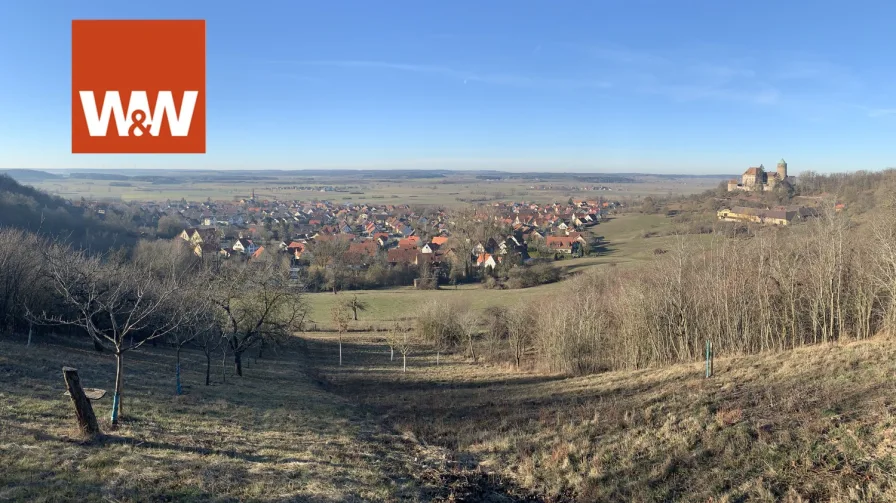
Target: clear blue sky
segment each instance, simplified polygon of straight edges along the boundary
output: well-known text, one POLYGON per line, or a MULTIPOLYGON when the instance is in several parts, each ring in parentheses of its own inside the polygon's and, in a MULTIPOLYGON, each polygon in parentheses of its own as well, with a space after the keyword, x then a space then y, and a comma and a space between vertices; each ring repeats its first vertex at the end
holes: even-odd
POLYGON ((232 169, 350 167, 731 173, 786 157, 792 171, 877 169, 896 164, 896 2, 650 1, 397 1, 126 1, 0 1, 0 168, 176 167, 232 169), (208 154, 201 156, 87 156, 70 154, 70 20, 80 18, 202 18, 207 20, 208 154))

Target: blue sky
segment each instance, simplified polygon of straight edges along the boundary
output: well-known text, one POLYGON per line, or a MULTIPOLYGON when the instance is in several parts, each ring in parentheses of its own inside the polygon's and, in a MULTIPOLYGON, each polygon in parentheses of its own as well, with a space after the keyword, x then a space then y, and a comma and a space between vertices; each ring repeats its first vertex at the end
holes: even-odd
POLYGON ((196 169, 419 168, 584 171, 736 173, 751 165, 772 165, 783 156, 794 172, 875 169, 896 165, 896 29, 896 2, 571 1, 398 1, 316 2, 154 1, 150 2, 48 1, 0 1, 0 168, 192 168, 196 169), (70 21, 81 19, 198 18, 207 19, 208 154, 195 156, 147 156, 71 155, 70 150, 70 21))

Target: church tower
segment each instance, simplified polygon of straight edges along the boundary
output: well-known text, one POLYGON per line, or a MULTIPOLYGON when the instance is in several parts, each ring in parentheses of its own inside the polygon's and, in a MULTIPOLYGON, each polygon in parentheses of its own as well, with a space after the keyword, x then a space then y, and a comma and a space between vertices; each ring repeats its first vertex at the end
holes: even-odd
POLYGON ((778 178, 782 181, 786 180, 787 176, 787 165, 786 161, 782 158, 778 163, 776 168, 778 178))

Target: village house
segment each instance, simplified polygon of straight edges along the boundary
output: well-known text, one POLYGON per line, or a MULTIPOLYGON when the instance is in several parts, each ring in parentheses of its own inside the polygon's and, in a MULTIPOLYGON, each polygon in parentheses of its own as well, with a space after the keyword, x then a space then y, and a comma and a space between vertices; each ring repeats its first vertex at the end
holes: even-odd
POLYGON ((239 237, 233 245, 232 248, 235 252, 242 253, 250 255, 254 254, 258 247, 253 240, 242 237, 239 237))
POLYGON ((815 209, 801 207, 795 207, 789 208, 781 207, 773 209, 763 209, 740 207, 734 207, 730 209, 722 209, 717 212, 718 219, 722 221, 786 226, 792 223, 796 220, 801 220, 816 215, 815 209))
POLYGON ((497 265, 497 263, 494 256, 488 253, 482 253, 478 255, 476 263, 477 267, 485 269, 489 268, 494 269, 497 265))
POLYGON ((560 235, 562 236, 548 236, 546 239, 546 244, 554 253, 571 254, 578 251, 580 246, 586 242, 580 235, 572 236, 560 235))

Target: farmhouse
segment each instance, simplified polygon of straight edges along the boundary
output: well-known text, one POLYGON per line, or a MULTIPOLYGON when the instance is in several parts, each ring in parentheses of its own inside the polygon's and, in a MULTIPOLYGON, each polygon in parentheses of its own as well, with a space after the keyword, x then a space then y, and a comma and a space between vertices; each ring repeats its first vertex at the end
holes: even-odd
POLYGON ((763 209, 740 207, 734 207, 730 209, 722 209, 717 212, 718 219, 722 221, 763 224, 768 225, 777 225, 784 226, 789 225, 796 220, 800 220, 816 215, 815 209, 801 207, 795 207, 789 208, 781 207, 773 209, 763 209))
POLYGON ((546 244, 553 252, 558 253, 570 254, 578 250, 579 246, 581 246, 584 240, 579 234, 574 236, 548 236, 546 239, 546 244))

